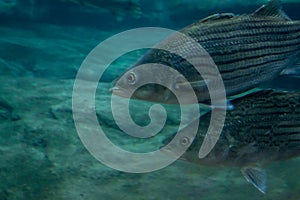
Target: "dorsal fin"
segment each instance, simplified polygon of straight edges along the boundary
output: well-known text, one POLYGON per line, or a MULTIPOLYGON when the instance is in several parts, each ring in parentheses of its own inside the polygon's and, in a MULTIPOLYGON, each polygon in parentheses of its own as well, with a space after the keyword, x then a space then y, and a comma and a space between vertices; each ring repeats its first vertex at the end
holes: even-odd
POLYGON ((255 16, 267 16, 276 17, 282 20, 288 21, 292 20, 282 11, 281 5, 281 1, 279 0, 270 0, 268 4, 264 5, 258 9, 252 14, 255 16))
POLYGON ((215 14, 207 17, 201 20, 200 22, 204 23, 205 22, 210 22, 219 20, 228 19, 229 19, 235 16, 233 13, 220 13, 222 14, 218 13, 220 14, 215 14))

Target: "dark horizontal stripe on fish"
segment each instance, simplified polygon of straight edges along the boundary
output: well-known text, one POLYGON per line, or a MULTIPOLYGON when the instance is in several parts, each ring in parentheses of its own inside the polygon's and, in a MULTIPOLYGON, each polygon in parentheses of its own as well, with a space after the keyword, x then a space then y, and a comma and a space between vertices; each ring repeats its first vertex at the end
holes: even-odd
MULTIPOLYGON (((297 143, 292 145, 296 145, 292 147, 298 147, 298 149, 300 149, 299 140, 288 140, 289 143, 292 142, 297 143)), ((288 144, 289 147, 293 144, 288 144)))
MULTIPOLYGON (((253 73, 253 71, 263 71, 255 68, 260 67, 262 68, 263 66, 271 64, 271 63, 282 62, 286 61, 286 58, 282 58, 284 59, 279 59, 273 60, 275 59, 260 62, 255 64, 246 65, 246 67, 240 68, 235 70, 229 71, 220 70, 220 71, 222 75, 223 80, 225 81, 240 77, 245 77, 245 76, 253 73), (243 73, 246 71, 248 71, 248 73, 243 73), (236 76, 235 75, 235 74, 241 74, 236 76)), ((256 76, 258 75, 256 74, 252 74, 256 76)), ((258 58, 262 60, 264 59, 260 58, 258 58)), ((269 56, 268 54, 267 56, 269 56)))
MULTIPOLYGON (((231 60, 225 60, 224 57, 218 58, 214 57, 214 60, 218 67, 221 72, 222 73, 229 72, 231 73, 237 71, 242 72, 241 70, 246 69, 244 70, 249 70, 253 67, 257 67, 262 64, 269 63, 282 60, 289 58, 289 56, 293 56, 300 48, 293 46, 289 46, 293 48, 291 49, 293 50, 283 52, 281 51, 277 51, 274 49, 267 51, 263 49, 256 49, 251 51, 254 52, 254 55, 247 56, 239 55, 228 57, 231 60), (236 66, 242 66, 238 68, 236 66), (283 59, 278 59, 278 58, 282 58, 283 59)), ((277 48, 283 48, 281 47, 274 47, 277 48)))
MULTIPOLYGON (((272 135, 280 137, 281 136, 286 136, 288 134, 289 136, 298 135, 300 136, 300 132, 298 131, 286 129, 284 129, 276 127, 265 126, 261 127, 258 125, 259 126, 255 126, 251 129, 256 132, 258 136, 265 137, 269 136, 269 134, 258 134, 261 132, 265 132, 266 130, 271 131, 273 132, 270 132, 272 135)), ((298 125, 298 129, 300 128, 298 125)))
MULTIPOLYGON (((249 45, 253 45, 251 48, 251 46, 247 48, 240 48, 238 45, 237 48, 231 50, 230 53, 227 49, 227 52, 210 52, 210 56, 214 58, 215 59, 219 57, 221 57, 223 61, 224 59, 224 55, 228 56, 229 58, 233 55, 251 51, 252 52, 266 49, 270 51, 272 49, 279 49, 282 51, 278 51, 284 53, 288 51, 283 51, 283 49, 288 48, 286 47, 290 48, 294 47, 295 48, 294 52, 295 51, 300 49, 300 39, 296 40, 289 40, 284 43, 274 42, 276 41, 274 41, 271 46, 270 42, 261 42, 257 44, 254 45, 254 44, 250 42, 246 44, 246 43, 243 44, 244 46, 249 45)), ((210 51, 208 48, 207 51, 210 51)))
POLYGON ((257 36, 259 33, 261 36, 265 35, 274 36, 280 34, 284 36, 288 35, 296 34, 300 32, 300 24, 298 28, 297 26, 297 29, 285 31, 276 31, 278 32, 272 31, 268 31, 268 30, 264 32, 260 31, 254 31, 250 32, 248 29, 248 32, 245 28, 245 32, 239 29, 238 30, 222 32, 220 31, 214 32, 216 33, 211 33, 207 35, 204 33, 200 33, 203 35, 193 35, 191 36, 196 36, 200 38, 197 40, 199 43, 203 43, 208 41, 215 40, 233 39, 241 37, 248 37, 257 36), (213 36, 215 37, 208 37, 210 36, 214 35, 213 36))
MULTIPOLYGON (((271 129, 260 129, 262 130, 256 129, 251 129, 252 131, 256 133, 256 137, 264 138, 268 138, 273 137, 280 139, 279 138, 283 139, 284 138, 292 140, 296 140, 292 138, 288 138, 295 135, 297 140, 298 138, 296 137, 299 137, 300 140, 300 135, 298 131, 298 133, 290 132, 284 132, 280 134, 275 134, 272 129, 272 133, 270 130, 271 129)), ((278 129, 274 129, 277 131, 278 131, 278 129)))
MULTIPOLYGON (((295 110, 296 109, 291 108, 287 105, 279 105, 275 103, 270 103, 269 105, 271 106, 258 106, 261 104, 265 104, 268 102, 253 102, 253 104, 258 105, 254 110, 253 108, 248 111, 247 114, 250 118, 251 116, 255 117, 257 115, 262 115, 262 116, 266 114, 275 114, 273 115, 283 114, 286 112, 292 113, 290 114, 292 115, 300 115, 299 109, 297 113, 295 110)), ((284 125, 285 124, 281 125, 284 126, 284 125)), ((289 124, 286 125, 289 126, 289 124)), ((299 119, 298 121, 300 121, 299 119)))
MULTIPOLYGON (((233 19, 226 21, 219 21, 222 23, 215 23, 218 27, 222 26, 225 30, 226 27, 227 29, 232 27, 233 26, 237 26, 242 27, 240 26, 244 25, 243 27, 244 29, 246 24, 247 26, 247 28, 251 28, 260 26, 263 27, 268 27, 266 26, 275 27, 273 26, 278 27, 291 26, 300 24, 300 21, 289 21, 291 22, 275 20, 267 19, 248 18, 244 17, 241 17, 238 19, 233 19)), ((207 30, 212 30, 209 28, 213 26, 210 24, 209 24, 198 22, 195 23, 187 27, 187 28, 191 28, 190 29, 196 26, 197 29, 200 25, 202 29, 207 30)))
POLYGON ((236 81, 240 78, 241 83, 239 83, 240 85, 243 84, 247 85, 246 81, 250 81, 252 80, 252 84, 258 84, 257 81, 261 80, 265 80, 265 77, 262 76, 266 76, 266 77, 276 75, 276 74, 281 72, 282 70, 282 66, 284 66, 287 62, 286 58, 281 60, 277 60, 263 61, 265 63, 253 64, 248 66, 248 69, 240 69, 233 72, 227 72, 225 73, 221 72, 222 74, 223 81, 226 81, 225 85, 227 86, 231 84, 231 85, 238 84, 238 82, 236 81), (253 80, 252 79, 254 78, 257 78, 253 80), (250 77, 245 77, 248 76, 250 77))
MULTIPOLYGON (((275 121, 279 119, 280 119, 281 123, 282 123, 291 119, 286 117, 285 117, 287 112, 291 114, 289 115, 295 116, 293 115, 299 115, 300 113, 300 112, 291 113, 291 111, 286 109, 286 107, 283 107, 279 109, 276 106, 275 108, 276 103, 275 105, 274 103, 272 108, 268 107, 270 108, 261 107, 258 109, 252 110, 254 109, 250 109, 248 110, 250 111, 245 114, 238 114, 237 112, 233 112, 232 115, 235 117, 244 117, 246 114, 248 119, 246 123, 250 123, 257 122, 257 118, 265 119, 263 121, 265 128, 266 127, 273 126, 275 121), (271 117, 267 117, 270 116, 278 116, 277 118, 271 117)), ((234 108, 237 110, 242 109, 240 108, 234 108)), ((258 121, 258 123, 261 123, 262 121, 258 121)), ((256 102, 252 103, 255 104, 256 104, 256 102)), ((259 125, 262 126, 263 128, 263 125, 259 125)), ((300 120, 297 121, 300 122, 300 120)))
MULTIPOLYGON (((228 55, 231 55, 238 54, 238 56, 241 52, 245 52, 259 50, 263 50, 263 48, 269 48, 267 49, 274 48, 278 48, 282 49, 284 46, 287 47, 294 47, 299 45, 300 46, 299 40, 295 41, 293 40, 289 40, 284 43, 284 44, 277 41, 273 43, 271 47, 270 42, 257 43, 257 45, 253 47, 249 47, 249 48, 243 50, 239 49, 235 49, 230 52, 231 53, 226 52, 228 56, 228 58, 233 58, 228 55), (259 44, 261 45, 258 45, 259 44)), ((228 64, 232 62, 236 62, 239 60, 229 60, 231 61, 224 62, 224 56, 221 55, 224 55, 220 52, 212 52, 209 54, 214 57, 214 61, 218 64, 228 64), (222 61, 223 62, 218 62, 218 56, 220 56, 220 58, 222 61)), ((249 40, 248 38, 243 38, 249 42, 247 42, 248 45, 253 45, 253 41, 252 40, 248 41, 249 40)), ((275 54, 277 52, 272 52, 272 54, 275 54)), ((244 41, 244 45, 246 45, 246 41, 245 43, 244 41)), ((244 57, 243 57, 239 59, 244 59, 244 57)), ((298 35, 296 38, 298 39, 298 35)), ((255 37, 259 38, 258 36, 255 37)), ((283 53, 285 52, 280 51, 283 53)), ((265 51, 263 52, 268 52, 266 51, 265 51)), ((270 54, 269 51, 268 54, 270 54)), ((230 43, 229 41, 228 43, 230 43)), ((259 54, 258 56, 260 56, 259 54)), ((229 68, 228 70, 230 70, 229 68)))
MULTIPOLYGON (((296 139, 290 140, 290 139, 287 141, 292 142, 300 142, 300 139, 296 139)), ((298 145, 299 145, 299 144, 298 143, 298 145)))
MULTIPOLYGON (((257 24, 261 25, 265 25, 281 27, 286 26, 296 25, 300 24, 300 21, 286 21, 275 19, 277 18, 272 19, 268 19, 251 17, 240 16, 240 17, 226 21, 218 21, 221 23, 215 23, 218 27, 221 24, 222 27, 227 28, 231 26, 235 26, 237 25, 239 26, 247 24, 247 25, 251 27, 252 26, 257 27, 257 24)), ((207 24, 199 22, 197 22, 189 26, 189 28, 195 26, 197 26, 197 28, 200 24, 209 29, 210 26, 211 28, 211 24, 207 24)))
MULTIPOLYGON (((277 37, 267 38, 258 36, 254 37, 249 37, 237 38, 234 40, 221 40, 215 41, 213 40, 204 44, 202 42, 201 46, 208 51, 211 49, 212 51, 223 50, 227 47, 238 47, 240 48, 240 45, 250 45, 255 48, 256 47, 260 44, 272 43, 275 46, 282 46, 282 43, 287 44, 296 43, 294 42, 300 43, 300 34, 298 35, 293 35, 293 37, 289 37, 289 40, 286 39, 286 37, 277 37), (255 47, 254 45, 255 42, 255 47)), ((218 53, 223 54, 231 53, 233 52, 223 51, 224 53, 220 52, 218 53)), ((240 49, 235 49, 237 51, 240 49)))
POLYGON ((193 31, 187 32, 188 35, 196 37, 196 39, 200 39, 203 38, 203 40, 198 40, 196 41, 203 42, 213 39, 226 39, 235 38, 241 36, 253 36, 259 34, 267 34, 265 33, 272 34, 287 34, 300 32, 300 21, 299 23, 287 24, 287 22, 283 23, 265 24, 259 22, 247 21, 245 22, 234 23, 227 25, 220 27, 222 28, 218 28, 212 29, 212 28, 201 30, 202 26, 200 24, 199 29, 200 30, 194 29, 193 31))
MULTIPOLYGON (((273 110, 269 108, 270 109, 266 109, 267 111, 268 112, 264 112, 264 107, 260 107, 260 109, 256 109, 251 112, 250 111, 246 113, 249 119, 248 120, 248 121, 251 120, 252 117, 254 122, 255 121, 257 117, 262 117, 267 115, 280 116, 284 116, 288 110, 287 110, 284 108, 279 110, 283 110, 279 112, 278 113, 276 109, 275 111, 274 108, 275 104, 273 104, 273 110), (262 112, 259 112, 260 111, 262 112)), ((273 120, 277 120, 272 117, 268 117, 270 118, 264 119, 264 122, 268 123, 268 120, 272 121, 273 120)), ((243 114, 239 115, 238 113, 234 112, 233 114, 238 117, 239 116, 243 117, 246 114, 243 114)), ((268 126, 268 124, 265 125, 268 126)), ((238 109, 240 108, 235 108, 238 109)))
MULTIPOLYGON (((214 60, 215 62, 218 66, 221 65, 235 64, 236 63, 242 61, 246 63, 247 62, 249 63, 251 60, 260 59, 263 57, 267 57, 276 56, 278 59, 278 56, 282 56, 286 58, 287 55, 285 54, 295 54, 299 49, 300 51, 300 47, 289 51, 272 53, 273 54, 267 53, 269 52, 262 54, 258 55, 242 56, 240 58, 229 60, 224 61, 220 61, 214 60)), ((221 72, 232 72, 236 70, 236 68, 234 69, 220 69, 221 72)), ((248 67, 249 66, 245 66, 240 68, 238 69, 244 69, 248 67)), ((262 50, 264 49, 260 49, 258 50, 262 50)), ((277 60, 275 59, 274 59, 275 61, 277 60)))
POLYGON ((289 133, 289 139, 298 139, 296 140, 300 139, 300 132, 297 133, 299 134, 294 134, 290 135, 289 133))
POLYGON ((272 33, 266 33, 258 35, 259 34, 255 33, 252 35, 247 34, 249 33, 242 35, 237 35, 221 37, 217 37, 204 40, 199 40, 198 42, 201 44, 207 43, 208 42, 221 43, 225 40, 235 40, 239 41, 241 37, 242 38, 246 38, 261 37, 268 37, 269 41, 279 40, 282 41, 287 40, 287 34, 289 34, 289 39, 294 39, 300 35, 300 29, 299 32, 288 32, 284 34, 272 33))
MULTIPOLYGON (((252 64, 253 65, 258 66, 259 63, 265 63, 265 61, 273 60, 275 61, 281 59, 287 59, 291 58, 295 56, 298 50, 287 52, 277 53, 279 52, 274 52, 270 53, 262 54, 257 53, 256 55, 244 57, 239 55, 235 57, 234 58, 234 55, 232 60, 228 60, 222 61, 222 59, 214 59, 216 64, 218 67, 221 73, 234 72, 238 70, 249 69, 251 69, 252 64)), ((263 51, 262 49, 261 52, 263 51)))
MULTIPOLYGON (((286 120, 287 124, 282 125, 283 122, 280 123, 279 127, 285 129, 297 129, 300 134, 300 119, 292 121, 290 121, 294 119, 288 119, 290 120, 286 120)), ((298 113, 294 113, 294 115, 300 115, 300 112, 296 112, 298 113)))
MULTIPOLYGON (((288 118, 285 116, 286 112, 288 112, 292 114, 292 115, 296 115, 300 114, 300 112, 292 112, 295 111, 287 106, 284 106, 278 107, 278 105, 274 103, 273 103, 269 105, 271 106, 261 106, 255 109, 250 109, 247 113, 247 115, 250 119, 252 116, 255 120, 256 116, 264 116, 268 115, 273 116, 278 116, 284 119, 288 118)), ((252 103, 256 105, 259 105, 259 103, 255 102, 252 103)), ((270 117, 271 118, 267 118, 266 120, 270 119, 274 119, 270 117)), ((300 107, 300 102, 299 105, 300 107)))
POLYGON ((299 136, 300 138, 300 132, 298 131, 284 130, 280 128, 277 129, 277 127, 274 132, 274 135, 277 136, 286 136, 287 133, 289 136, 299 136))
MULTIPOLYGON (((274 110, 275 106, 274 104, 273 108, 273 112, 271 109, 267 109, 266 108, 267 112, 262 111, 263 107, 261 109, 260 108, 261 112, 260 114, 258 109, 257 111, 256 109, 256 114, 254 113, 248 114, 247 112, 247 116, 252 117, 252 115, 255 119, 255 116, 259 116, 262 117, 268 115, 278 116, 278 118, 276 119, 272 118, 268 119, 271 121, 269 122, 276 121, 278 119, 282 119, 282 121, 287 121, 287 118, 284 118, 284 117, 286 113, 290 113, 290 115, 298 115, 300 114, 299 112, 297 113, 291 113, 291 111, 290 110, 286 110, 286 107, 284 107, 274 110)), ((268 125, 267 123, 266 126, 268 125)))
MULTIPOLYGON (((285 53, 288 51, 282 51, 282 49, 284 49, 288 47, 293 48, 294 48, 293 51, 298 51, 300 48, 300 40, 294 40, 292 41, 288 41, 284 43, 274 42, 271 46, 270 42, 257 43, 260 44, 252 47, 251 46, 246 49, 236 49, 230 50, 233 52, 227 53, 229 52, 224 53, 220 52, 210 52, 210 54, 214 59, 215 63, 216 61, 217 63, 218 58, 222 60, 222 62, 218 62, 220 64, 228 64, 232 62, 235 62, 235 60, 230 60, 224 61, 225 58, 229 58, 232 59, 232 55, 240 55, 242 51, 243 52, 248 52, 263 51, 268 53, 262 54, 263 55, 270 54, 271 51, 273 55, 274 54, 278 53, 274 50, 276 49, 280 49, 280 52, 278 51, 280 53, 285 53), (228 57, 224 57, 225 54, 228 57)), ((239 60, 246 58, 242 55, 241 56, 242 56, 239 60)), ((249 42, 248 45, 252 45, 254 44, 249 42)), ((239 45, 238 48, 240 48, 239 45)), ((257 55, 260 56, 262 55, 257 55)))

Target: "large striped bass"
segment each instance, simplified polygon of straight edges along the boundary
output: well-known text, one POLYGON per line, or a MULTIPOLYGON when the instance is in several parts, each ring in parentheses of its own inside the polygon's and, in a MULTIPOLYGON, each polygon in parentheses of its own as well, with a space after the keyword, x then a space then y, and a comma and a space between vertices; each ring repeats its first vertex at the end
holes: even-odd
MULTIPOLYGON (((226 14, 216 14, 201 20, 185 28, 180 31, 199 43, 209 54, 212 58, 220 73, 225 86, 227 96, 231 96, 245 92, 273 79, 281 73, 287 68, 293 66, 297 63, 300 51, 300 21, 292 21, 281 9, 279 0, 271 0, 268 4, 263 6, 251 14, 237 15, 225 13, 226 14)), ((159 63, 168 65, 177 70, 188 80, 196 94, 199 102, 204 102, 209 101, 210 97, 207 88, 207 84, 210 80, 204 81, 202 77, 189 62, 182 58, 173 54, 162 50, 152 49, 143 57, 118 80, 112 90, 114 94, 121 96, 127 97, 127 91, 137 85, 144 76, 155 77, 156 71, 146 70, 141 73, 136 71, 135 66, 147 63, 159 63)), ((156 84, 149 84, 141 87, 130 97, 148 101, 168 103, 177 103, 177 99, 172 92, 164 87, 156 84)), ((169 46, 173 46, 176 50, 181 44, 187 54, 194 55, 193 49, 189 49, 188 44, 184 44, 170 40, 171 42, 162 42, 162 45, 169 46)), ((183 92, 185 88, 186 83, 176 77, 172 77, 175 87, 183 92)), ((203 64, 203 68, 211 66, 203 64)))
MULTIPOLYGON (((262 192, 266 192, 266 175, 264 170, 262 169, 264 165, 274 161, 278 161, 300 156, 300 92, 288 92, 261 91, 249 94, 241 98, 235 99, 231 102, 235 104, 235 109, 227 111, 224 127, 216 144, 212 150, 205 158, 199 159, 199 151, 205 137, 210 119, 210 113, 201 117, 197 135, 195 139, 184 136, 177 141, 175 145, 190 145, 188 141, 193 141, 188 150, 182 155, 181 159, 190 162, 202 165, 229 166, 240 167, 246 179, 250 182, 262 192)), ((164 144, 168 144, 173 138, 172 136, 164 141, 164 144)), ((173 148, 171 154, 178 154, 174 149, 180 148, 173 148)), ((184 128, 188 129, 191 125, 184 128)), ((176 134, 180 135, 180 131, 176 134)))

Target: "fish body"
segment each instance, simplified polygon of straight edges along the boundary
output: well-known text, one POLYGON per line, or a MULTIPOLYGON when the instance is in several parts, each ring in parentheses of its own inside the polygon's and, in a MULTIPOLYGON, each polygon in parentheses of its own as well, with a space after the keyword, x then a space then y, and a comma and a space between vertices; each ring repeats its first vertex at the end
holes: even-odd
MULTIPOLYGON (((235 109, 227 111, 225 123, 219 140, 215 147, 209 155, 203 161, 208 164, 227 164, 237 166, 251 165, 260 162, 267 163, 271 161, 285 160, 300 155, 300 92, 291 92, 287 93, 283 92, 263 91, 247 95, 244 97, 233 101, 235 109)), ((205 134, 204 132, 210 118, 209 114, 200 118, 202 122, 200 126, 194 146, 191 146, 191 151, 199 151, 199 146, 205 134)), ((187 151, 187 156, 190 151, 187 151)))
MULTIPOLYGON (((227 96, 232 96, 247 91, 275 78, 285 69, 299 61, 300 45, 300 21, 291 21, 283 11, 282 11, 278 0, 272 0, 266 5, 262 7, 252 14, 238 16, 230 13, 216 14, 201 20, 179 31, 188 36, 197 42, 206 50, 213 60, 217 67, 224 83, 227 96)), ((201 75, 191 64, 181 57, 156 49, 151 50, 130 69, 126 73, 136 74, 137 80, 140 75, 135 73, 135 66, 147 63, 158 63, 167 65, 179 71, 189 82, 192 86, 198 98, 199 103, 209 101, 210 95, 207 86, 211 80, 204 81, 201 75)), ((132 97, 133 98, 149 101, 160 101, 165 98, 164 103, 176 103, 175 96, 167 93, 165 88, 156 86, 140 87, 132 97), (157 97, 157 100, 153 99, 153 96, 157 97)), ((119 78, 119 82, 115 85, 117 89, 113 92, 118 95, 119 91, 123 90, 122 94, 126 93, 126 88, 134 85, 128 86, 126 76, 119 78)), ((177 78, 174 76, 174 84, 183 91, 186 83, 176 82, 177 78)), ((191 55, 196 54, 191 49, 189 52, 189 43, 182 47, 186 53, 191 55)), ((178 42, 170 44, 172 42, 162 42, 162 45, 174 46, 174 50, 178 42)), ((202 65, 205 71, 209 71, 210 66, 202 65)), ((156 73, 145 70, 145 74, 156 73)))
MULTIPOLYGON (((261 167, 271 162, 276 161, 284 160, 300 156, 300 92, 276 92, 270 90, 266 91, 261 91, 247 95, 241 98, 233 100, 236 109, 227 111, 225 123, 221 134, 216 144, 210 153, 205 158, 199 159, 199 151, 206 135, 208 123, 210 119, 210 113, 201 117, 197 136, 187 151, 182 155, 181 159, 190 162, 202 165, 223 166, 229 166, 240 167, 247 180, 263 192, 265 192, 265 183, 259 183, 259 179, 254 172, 260 172, 257 167, 261 167), (252 173, 252 177, 247 176, 252 173)), ((165 143, 168 143, 169 139, 166 139, 165 143)), ((179 142, 177 145, 181 145, 179 142)))

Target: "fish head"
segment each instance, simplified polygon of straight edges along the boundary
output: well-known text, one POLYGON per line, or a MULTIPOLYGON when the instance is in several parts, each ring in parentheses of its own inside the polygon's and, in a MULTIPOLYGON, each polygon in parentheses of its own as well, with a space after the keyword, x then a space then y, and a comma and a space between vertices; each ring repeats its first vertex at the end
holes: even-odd
POLYGON ((142 84, 142 80, 145 79, 145 74, 141 73, 142 72, 135 70, 134 68, 126 72, 120 77, 113 82, 113 88, 111 88, 111 92, 115 95, 120 96, 125 98, 129 98, 142 100, 154 102, 161 102, 168 101, 167 96, 171 95, 168 89, 165 87, 161 85, 153 83, 149 83, 144 85, 142 84))
POLYGON ((156 102, 168 104, 178 104, 178 98, 185 99, 181 102, 189 101, 190 91, 186 91, 178 87, 178 83, 182 83, 182 77, 175 75, 171 73, 162 73, 158 71, 154 70, 149 70, 146 68, 142 69, 133 67, 127 71, 117 79, 113 81, 113 86, 110 90, 113 94, 121 97, 142 100, 152 102, 156 102), (176 90, 180 91, 176 96, 174 92, 176 90))
MULTIPOLYGON (((227 140, 224 136, 221 135, 217 142, 210 152, 204 157, 200 158, 199 154, 203 145, 204 145, 207 129, 208 128, 202 125, 207 123, 200 123, 197 132, 196 136, 192 137, 188 134, 183 134, 183 130, 185 133, 189 133, 189 129, 191 124, 180 130, 176 133, 167 136, 162 142, 162 152, 169 156, 176 157, 181 157, 178 159, 195 164, 213 166, 227 165, 230 161, 231 154, 230 151, 231 150, 227 140), (190 145, 182 155, 180 150, 186 145, 190 145), (172 143, 172 146, 168 145, 172 143)), ((204 114, 202 121, 208 122, 209 118, 204 114)))

